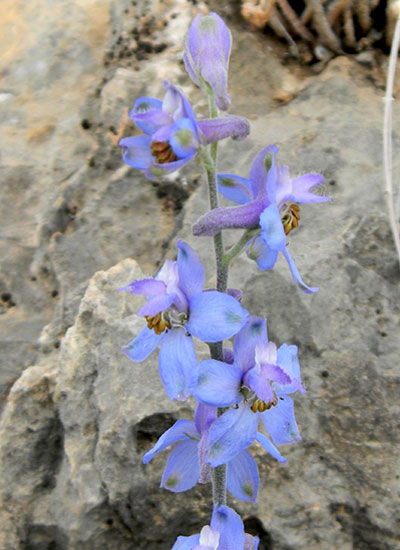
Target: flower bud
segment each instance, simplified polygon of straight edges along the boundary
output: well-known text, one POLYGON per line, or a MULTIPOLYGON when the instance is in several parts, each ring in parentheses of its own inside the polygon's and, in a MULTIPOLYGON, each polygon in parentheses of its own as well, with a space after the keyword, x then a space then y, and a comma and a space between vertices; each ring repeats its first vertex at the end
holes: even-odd
POLYGON ((184 60, 186 68, 190 76, 196 85, 206 88, 210 86, 214 92, 216 104, 219 109, 226 111, 229 107, 231 102, 227 90, 227 78, 232 39, 231 34, 224 22, 216 13, 212 12, 208 15, 197 15, 193 21, 185 38, 184 45, 184 60))

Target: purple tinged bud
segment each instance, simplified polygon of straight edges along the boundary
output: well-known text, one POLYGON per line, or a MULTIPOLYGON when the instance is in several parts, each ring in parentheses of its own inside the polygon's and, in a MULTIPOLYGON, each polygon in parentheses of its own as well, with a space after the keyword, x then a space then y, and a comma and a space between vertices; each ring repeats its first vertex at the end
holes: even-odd
POLYGON ((232 42, 231 34, 224 22, 216 13, 212 12, 208 15, 198 15, 193 21, 185 38, 184 45, 184 60, 187 71, 195 84, 204 87, 211 86, 215 95, 215 101, 219 109, 224 111, 228 109, 231 102, 227 90, 228 69, 232 42))

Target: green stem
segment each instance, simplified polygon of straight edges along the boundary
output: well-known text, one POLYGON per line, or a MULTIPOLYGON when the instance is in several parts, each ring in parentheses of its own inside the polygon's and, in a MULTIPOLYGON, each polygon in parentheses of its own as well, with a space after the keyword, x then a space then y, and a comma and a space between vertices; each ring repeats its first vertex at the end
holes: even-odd
MULTIPOLYGON (((218 109, 215 102, 215 96, 212 88, 210 86, 209 89, 208 98, 210 117, 213 118, 217 117, 219 114, 218 109)), ((215 165, 216 167, 218 142, 213 142, 211 145, 211 158, 212 158, 215 165)))
POLYGON ((240 254, 250 239, 254 236, 259 232, 259 228, 255 228, 253 229, 249 229, 245 231, 239 241, 226 252, 223 257, 223 263, 227 268, 232 260, 239 254, 240 254))

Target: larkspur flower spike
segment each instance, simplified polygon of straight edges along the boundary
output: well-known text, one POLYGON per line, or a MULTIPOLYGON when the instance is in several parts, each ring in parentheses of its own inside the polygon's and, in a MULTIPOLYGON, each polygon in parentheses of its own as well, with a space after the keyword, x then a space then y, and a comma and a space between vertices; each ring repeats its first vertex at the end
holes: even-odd
POLYGON ((185 38, 184 45, 184 60, 186 68, 190 76, 196 85, 207 88, 209 85, 213 90, 216 104, 219 109, 224 111, 229 108, 231 101, 227 91, 228 71, 232 40, 230 32, 222 19, 216 13, 212 12, 207 15, 198 15, 193 21, 185 38))

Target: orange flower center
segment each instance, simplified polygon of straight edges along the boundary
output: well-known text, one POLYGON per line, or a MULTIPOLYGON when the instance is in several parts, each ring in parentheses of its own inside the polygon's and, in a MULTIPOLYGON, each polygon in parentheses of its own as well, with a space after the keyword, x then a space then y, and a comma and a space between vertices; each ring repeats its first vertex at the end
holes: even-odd
POLYGON ((167 140, 162 142, 158 141, 153 141, 151 144, 151 153, 156 159, 156 163, 163 164, 173 162, 179 159, 175 154, 171 146, 167 140))

